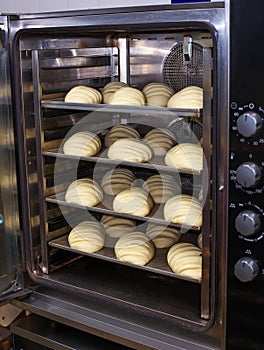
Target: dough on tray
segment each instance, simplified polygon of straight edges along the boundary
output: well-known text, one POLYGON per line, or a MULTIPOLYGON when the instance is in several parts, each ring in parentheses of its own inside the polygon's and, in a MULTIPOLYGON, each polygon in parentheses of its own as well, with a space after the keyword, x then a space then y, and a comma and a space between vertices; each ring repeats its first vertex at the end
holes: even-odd
POLYGON ((101 149, 102 146, 100 138, 94 133, 87 131, 82 131, 74 134, 67 139, 63 145, 63 151, 65 154, 72 155, 83 156, 87 156, 87 157, 96 155, 101 149))
POLYGON ((102 100, 102 95, 99 91, 94 88, 86 86, 80 85, 81 86, 76 86, 71 89, 66 95, 64 99, 65 102, 76 103, 98 104, 100 104, 102 100))
POLYGON ((101 186, 103 190, 106 194, 113 195, 115 195, 122 191, 131 187, 133 183, 136 179, 136 177, 132 171, 128 169, 124 168, 115 168, 115 169, 108 171, 103 177, 101 182, 101 186))
POLYGON ((162 128, 154 128, 151 130, 145 135, 144 140, 152 149, 155 156, 164 156, 176 143, 173 133, 172 134, 169 130, 162 128))
POLYGON ((195 144, 189 143, 182 143, 175 146, 168 151, 165 157, 165 164, 171 167, 187 169, 193 171, 201 171, 203 168, 203 150, 201 146, 195 144))
POLYGON ((161 225, 154 223, 149 223, 147 227, 146 233, 147 235, 152 241, 156 247, 157 248, 167 248, 171 246, 179 241, 181 237, 181 233, 180 232, 177 228, 168 226, 161 225))
POLYGON ((136 225, 136 221, 128 218, 119 217, 108 215, 103 215, 101 219, 101 222, 104 227, 106 234, 114 238, 119 238, 123 236, 123 235, 133 231, 136 225))
POLYGON ((109 147, 107 155, 109 159, 118 160, 128 161, 133 162, 145 162, 149 161, 152 157, 153 153, 151 148, 143 141, 135 139, 129 138, 123 138, 125 139, 120 139, 116 141, 109 147))
POLYGON ((199 87, 195 86, 189 86, 185 88, 184 88, 176 93, 172 96, 170 98, 168 101, 167 106, 170 108, 194 109, 202 109, 203 107, 203 89, 199 87))
POLYGON ((153 175, 151 176, 144 182, 143 187, 145 190, 149 191, 153 199, 156 204, 165 203, 168 199, 177 194, 179 194, 182 192, 182 188, 180 183, 172 176, 167 174, 156 174, 158 175, 153 175))
POLYGON ((72 182, 68 187, 66 191, 65 197, 65 201, 71 203, 92 207, 95 206, 101 202, 103 198, 103 192, 100 186, 93 180, 89 178, 81 178, 83 179, 78 179, 72 182))
POLYGON ((85 252, 89 253, 93 253, 98 251, 104 247, 105 234, 102 226, 100 223, 92 221, 83 221, 74 227, 71 231, 68 236, 68 241, 71 248, 79 250, 85 252))
POLYGON ((128 105, 141 106, 145 105, 145 97, 144 95, 139 89, 130 87, 129 86, 127 87, 122 87, 115 92, 110 102, 109 103, 114 105, 128 105))
POLYGON ((141 216, 147 216, 151 210, 153 206, 153 201, 151 197, 148 192, 141 188, 133 187, 123 191, 117 194, 113 202, 113 209, 118 212, 124 213, 141 216))
POLYGON ((164 216, 165 220, 175 223, 182 224, 190 226, 198 226, 198 227, 202 225, 202 207, 199 201, 195 198, 189 195, 184 194, 180 194, 170 198, 164 205, 164 216))
POLYGON ((117 241, 114 249, 116 257, 120 260, 126 262, 134 264, 143 266, 147 264, 153 257, 155 252, 155 248, 153 244, 145 234, 141 232, 133 232, 127 234, 123 236, 117 241))
POLYGON ((132 138, 139 139, 140 137, 140 135, 138 131, 132 126, 124 124, 118 124, 110 129, 106 135, 104 141, 106 147, 107 147, 111 146, 114 142, 120 139, 127 138, 132 138))
POLYGON ((168 264, 174 273, 187 277, 200 280, 202 276, 202 254, 201 249, 194 245, 190 243, 181 242, 173 245, 169 250, 167 256, 167 260, 168 264))
POLYGON ((118 81, 116 82, 110 82, 105 85, 102 90, 103 102, 103 103, 108 104, 110 103, 115 92, 122 87, 126 87, 128 86, 127 84, 123 82, 118 81))
POLYGON ((144 93, 146 97, 147 103, 149 105, 161 107, 166 107, 169 99, 174 93, 174 91, 167 85, 162 83, 156 82, 151 82, 144 86, 143 90, 141 91, 144 93))

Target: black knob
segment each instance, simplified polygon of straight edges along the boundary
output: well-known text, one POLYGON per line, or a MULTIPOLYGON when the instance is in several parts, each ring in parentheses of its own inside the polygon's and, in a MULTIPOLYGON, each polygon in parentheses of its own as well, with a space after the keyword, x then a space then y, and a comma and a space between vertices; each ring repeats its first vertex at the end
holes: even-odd
POLYGON ((261 227, 261 215, 251 210, 245 210, 241 212, 240 212, 236 218, 235 220, 235 224, 236 230, 244 236, 246 237, 251 236, 256 234, 260 231, 261 227))
POLYGON ((260 131, 263 125, 263 122, 261 116, 255 112, 252 111, 248 111, 239 116, 237 120, 237 129, 239 133, 245 137, 252 137, 257 135, 260 131))
POLYGON ((246 188, 250 188, 255 187, 258 185, 262 177, 262 171, 260 167, 256 164, 252 162, 245 162, 238 167, 236 173, 236 179, 239 184, 246 188))
POLYGON ((258 274, 259 272, 259 268, 258 264, 256 260, 250 257, 244 257, 240 259, 239 259, 235 265, 234 269, 234 273, 237 278, 242 282, 248 282, 253 281, 258 274))

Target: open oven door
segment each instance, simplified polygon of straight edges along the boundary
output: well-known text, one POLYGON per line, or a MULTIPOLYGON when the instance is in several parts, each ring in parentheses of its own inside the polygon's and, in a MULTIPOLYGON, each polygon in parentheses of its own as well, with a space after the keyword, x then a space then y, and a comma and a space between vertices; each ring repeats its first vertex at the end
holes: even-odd
POLYGON ((10 71, 9 67, 7 17, 0 15, 0 126, 0 218, 0 302, 5 301, 22 293, 24 294, 23 287, 23 276, 22 259, 20 241, 20 236, 19 217, 17 195, 16 167, 14 145, 13 120, 11 106, 10 71))

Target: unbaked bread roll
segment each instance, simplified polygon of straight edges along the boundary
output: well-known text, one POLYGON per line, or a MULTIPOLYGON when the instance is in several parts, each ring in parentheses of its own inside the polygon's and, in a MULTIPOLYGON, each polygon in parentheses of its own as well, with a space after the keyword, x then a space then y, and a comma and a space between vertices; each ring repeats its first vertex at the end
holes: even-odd
POLYGON ((115 211, 130 214, 141 216, 147 216, 151 210, 153 206, 153 201, 151 197, 148 192, 141 188, 133 187, 123 191, 117 194, 113 202, 113 208, 115 211))
POLYGON ((195 144, 187 143, 182 143, 175 146, 168 151, 165 157, 165 163, 167 166, 186 169, 194 171, 201 171, 203 168, 203 150, 201 146, 195 144))
POLYGON ((142 91, 145 94, 148 106, 149 105, 163 107, 167 106, 168 101, 170 97, 174 94, 174 92, 168 85, 161 83, 156 82, 152 82, 145 85, 142 91))
POLYGON ((123 139, 121 139, 114 142, 109 148, 107 155, 109 159, 118 160, 128 161, 133 162, 145 162, 149 161, 152 157, 153 154, 151 148, 143 141, 135 139, 127 138, 123 139))
POLYGON ((68 236, 68 241, 71 248, 78 250, 83 252, 92 253, 96 252, 103 248, 105 239, 105 234, 102 226, 100 223, 91 221, 84 221, 79 224, 73 228, 68 236))
POLYGON ((128 169, 124 168, 115 168, 115 169, 108 171, 103 177, 101 182, 101 186, 103 190, 106 194, 113 195, 115 195, 122 191, 131 187, 133 183, 136 179, 136 177, 132 171, 128 169))
POLYGON ((81 86, 76 86, 71 89, 66 95, 64 101, 66 102, 94 104, 98 104, 102 102, 102 97, 101 93, 97 90, 91 87, 84 86, 80 85, 81 86))
POLYGON ((138 89, 130 87, 122 87, 116 91, 113 96, 110 102, 109 101, 110 104, 121 105, 130 105, 143 106, 145 103, 145 97, 143 93, 138 89))
POLYGON ((101 219, 101 223, 103 224, 106 234, 114 238, 119 238, 126 234, 130 232, 134 229, 136 225, 136 221, 128 218, 118 217, 107 215, 103 215, 101 219))
POLYGON ((175 223, 180 224, 191 226, 202 226, 202 207, 199 201, 195 198, 189 195, 184 194, 180 194, 170 198, 164 205, 164 216, 165 220, 175 223))
POLYGON ((200 248, 190 243, 179 242, 181 243, 177 243, 170 248, 167 255, 167 260, 168 264, 174 273, 195 279, 201 279, 202 275, 202 254, 200 248))
POLYGON ((106 135, 104 140, 106 147, 109 147, 110 146, 116 141, 123 138, 132 138, 139 139, 140 137, 140 135, 138 131, 132 126, 127 125, 123 124, 119 124, 111 128, 106 135))
POLYGON ((202 231, 198 236, 197 240, 197 244, 200 249, 202 249, 202 231))
POLYGON ((175 146, 176 142, 174 138, 174 136, 169 130, 161 128, 154 128, 147 133, 144 138, 144 141, 152 148, 154 155, 160 156, 164 156, 168 150, 175 146))
POLYGON ((155 248, 153 244, 145 234, 141 232, 132 232, 134 233, 129 233, 123 236, 117 241, 114 249, 116 257, 120 260, 126 262, 142 266, 147 264, 153 257, 155 252, 155 248))
POLYGON ((170 175, 166 174, 156 174, 158 175, 153 175, 151 176, 144 182, 143 187, 146 190, 150 192, 151 196, 156 204, 165 203, 168 199, 177 194, 180 194, 182 191, 181 185, 175 178, 170 175))
POLYGON ((108 104, 110 103, 113 96, 116 91, 122 87, 124 87, 128 86, 127 84, 123 82, 118 81, 116 82, 110 82, 106 84, 102 90, 103 102, 103 103, 108 104))
POLYGON ((66 154, 70 155, 85 156, 90 157, 88 156, 93 156, 99 152, 100 151, 102 146, 100 138, 95 134, 91 132, 87 131, 82 131, 74 134, 68 138, 65 142, 63 146, 63 152, 66 154))
POLYGON ((103 198, 103 192, 100 186, 93 180, 89 178, 81 178, 83 179, 78 179, 72 182, 68 187, 65 196, 65 201, 71 203, 92 207, 95 206, 101 202, 103 198))
POLYGON ((157 248, 167 248, 171 246, 179 241, 181 237, 181 235, 180 231, 176 228, 168 226, 159 225, 154 223, 149 223, 147 227, 146 233, 147 235, 152 241, 156 247, 157 248))
POLYGON ((174 108, 193 109, 202 109, 203 107, 203 89, 199 87, 195 86, 189 86, 185 88, 174 94, 168 101, 167 106, 170 108, 174 108))

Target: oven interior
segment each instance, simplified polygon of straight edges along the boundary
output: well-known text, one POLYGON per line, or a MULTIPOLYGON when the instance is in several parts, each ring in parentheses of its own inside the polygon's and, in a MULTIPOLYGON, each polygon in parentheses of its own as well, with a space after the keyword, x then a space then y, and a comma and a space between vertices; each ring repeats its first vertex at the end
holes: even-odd
POLYGON ((134 32, 98 29, 79 32, 73 29, 71 33, 62 30, 58 33, 42 32, 23 33, 19 40, 19 52, 20 72, 17 83, 21 85, 21 113, 23 117, 24 149, 24 171, 23 186, 27 189, 28 197, 22 204, 25 208, 24 229, 27 244, 26 257, 29 268, 39 283, 57 285, 81 293, 89 293, 139 310, 185 322, 204 328, 213 316, 214 266, 214 239, 212 209, 214 205, 211 170, 213 147, 212 132, 214 64, 214 51, 212 34, 206 29, 188 28, 173 29, 135 28, 134 32), (202 279, 198 280, 174 274, 166 262, 167 248, 156 249, 154 258, 145 267, 122 262, 116 259, 113 248, 115 243, 109 237, 103 249, 95 253, 84 253, 70 248, 67 238, 73 226, 84 220, 101 220, 102 215, 131 218, 136 221, 138 229, 144 232, 149 223, 174 226, 182 232, 181 241, 197 244, 198 235, 202 232, 203 237, 202 258, 202 279), (140 184, 152 175, 160 173, 170 174, 180 180, 183 193, 202 197, 203 213, 203 227, 190 227, 166 222, 162 215, 162 204, 154 206, 149 215, 142 217, 113 211, 113 197, 106 195, 101 203, 93 207, 67 203, 64 198, 67 187, 75 178, 94 177, 99 184, 105 172, 116 167, 127 168, 133 171, 140 184), (167 128, 182 142, 200 142, 204 152, 204 171, 190 171, 166 167, 161 159, 155 159, 147 163, 116 162, 106 158, 104 149, 94 157, 78 157, 66 155, 61 151, 64 139, 78 131, 87 130, 98 134, 103 144, 107 130, 118 124, 128 124, 136 128, 142 137, 153 128, 167 128), (195 85, 203 88, 203 109, 172 109, 149 106, 130 106, 64 103, 64 97, 71 88, 78 85, 86 85, 101 91, 106 84, 113 81, 122 81, 140 90, 149 82, 160 82, 169 85, 175 93, 188 86, 195 85))

